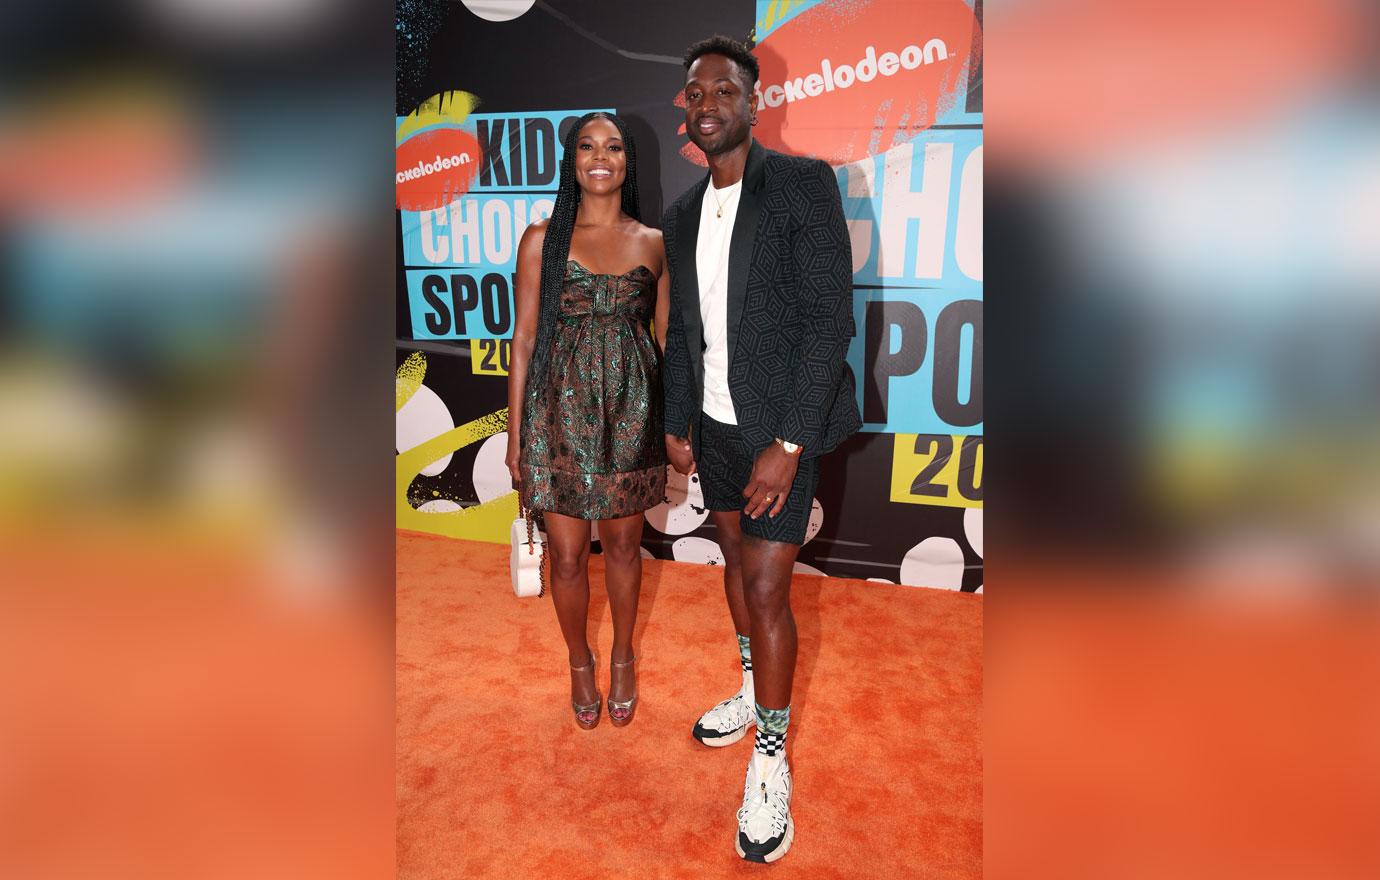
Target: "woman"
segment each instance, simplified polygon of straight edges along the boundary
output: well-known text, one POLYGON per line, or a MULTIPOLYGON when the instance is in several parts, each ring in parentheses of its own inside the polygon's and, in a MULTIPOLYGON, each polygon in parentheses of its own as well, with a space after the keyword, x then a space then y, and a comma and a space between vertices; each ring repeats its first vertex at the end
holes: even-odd
POLYGON ((640 588, 642 512, 664 500, 665 466, 659 355, 669 307, 669 279, 661 233, 640 223, 634 145, 622 120, 608 113, 590 113, 581 118, 567 134, 558 194, 551 218, 529 225, 519 244, 515 297, 516 311, 509 381, 509 443, 506 461, 530 521, 538 513, 544 522, 553 602, 569 654, 574 715, 579 726, 590 730, 599 722, 602 700, 596 683, 595 658, 586 636, 589 597, 588 564, 592 521, 598 520, 614 631, 608 700, 610 720, 618 727, 630 723, 638 700, 632 641, 640 588), (647 323, 654 314, 657 339, 654 343, 647 323))

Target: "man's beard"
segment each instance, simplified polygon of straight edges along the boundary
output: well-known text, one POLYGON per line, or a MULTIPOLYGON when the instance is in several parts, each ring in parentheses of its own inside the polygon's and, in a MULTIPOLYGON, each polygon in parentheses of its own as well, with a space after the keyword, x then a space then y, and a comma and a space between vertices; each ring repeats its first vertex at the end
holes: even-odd
POLYGON ((721 133, 720 137, 714 145, 701 144, 691 137, 692 141, 708 156, 718 155, 731 151, 746 141, 750 128, 748 124, 743 124, 739 127, 734 129, 724 129, 721 133))

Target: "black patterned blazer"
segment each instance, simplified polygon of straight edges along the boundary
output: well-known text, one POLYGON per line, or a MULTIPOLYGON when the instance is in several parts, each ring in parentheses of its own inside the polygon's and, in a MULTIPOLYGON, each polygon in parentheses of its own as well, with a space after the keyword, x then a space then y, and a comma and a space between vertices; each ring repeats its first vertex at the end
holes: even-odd
MULTIPOLYGON (((740 428, 749 448, 760 451, 777 437, 802 445, 806 457, 827 453, 861 426, 852 372, 844 358, 854 334, 851 248, 835 174, 825 162, 778 154, 753 141, 748 155, 730 246, 727 289, 728 382, 740 428)), ((663 375, 666 432, 692 438, 694 454, 699 459, 699 422, 703 393, 703 337, 696 263, 696 249, 702 203, 709 180, 708 174, 670 206, 661 222, 672 283, 663 375)))

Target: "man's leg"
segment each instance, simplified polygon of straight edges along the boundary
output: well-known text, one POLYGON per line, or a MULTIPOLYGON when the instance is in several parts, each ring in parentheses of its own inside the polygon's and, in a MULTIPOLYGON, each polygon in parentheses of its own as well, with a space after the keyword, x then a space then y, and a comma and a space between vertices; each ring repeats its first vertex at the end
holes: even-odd
POLYGON ((756 702, 771 710, 787 709, 790 705, 797 650, 797 633, 789 599, 793 567, 801 546, 795 544, 766 540, 745 534, 742 540, 742 587, 749 618, 756 702))
POLYGON ((706 416, 703 420, 702 456, 699 465, 700 485, 716 531, 717 542, 724 557, 724 590, 736 637, 734 644, 738 651, 742 673, 742 686, 738 692, 703 714, 694 727, 692 735, 703 744, 715 747, 728 746, 743 738, 754 721, 754 695, 753 670, 750 647, 750 622, 743 587, 741 512, 741 489, 748 472, 743 463, 725 454, 735 443, 734 428, 720 425, 706 416))
POLYGON ((744 704, 744 710, 751 709, 754 701, 755 687, 750 642, 750 621, 743 586, 742 549, 743 537, 737 511, 712 513, 720 539, 720 546, 725 558, 724 584, 726 597, 734 626, 743 678, 743 682, 738 697, 744 704))
POLYGON ((724 582, 725 594, 735 631, 745 638, 750 637, 750 618, 744 594, 742 559, 743 536, 740 525, 740 512, 736 509, 726 511, 711 511, 710 516, 715 526, 719 546, 724 556, 724 582))
POLYGON ((753 752, 746 774, 743 803, 738 815, 737 851, 744 859, 770 863, 786 855, 794 839, 794 825, 790 810, 793 784, 785 753, 797 652, 797 633, 789 598, 794 565, 806 532, 818 473, 817 461, 801 462, 789 498, 778 517, 739 518, 742 531, 741 556, 744 599, 748 611, 755 686, 754 714, 756 727, 753 752))
POLYGON ((739 521, 741 514, 737 511, 710 511, 718 533, 720 548, 724 555, 724 588, 734 629, 742 673, 742 684, 738 692, 703 714, 691 734, 704 745, 715 747, 732 745, 745 736, 754 719, 754 675, 750 647, 750 621, 743 586, 742 537, 739 521))
POLYGON ((745 533, 742 546, 744 592, 749 614, 756 691, 754 710, 757 731, 745 781, 743 804, 738 813, 737 853, 743 858, 759 862, 773 862, 786 854, 794 838, 794 825, 790 812, 792 785, 785 749, 797 648, 797 633, 790 605, 790 583, 799 545, 769 540, 745 533))

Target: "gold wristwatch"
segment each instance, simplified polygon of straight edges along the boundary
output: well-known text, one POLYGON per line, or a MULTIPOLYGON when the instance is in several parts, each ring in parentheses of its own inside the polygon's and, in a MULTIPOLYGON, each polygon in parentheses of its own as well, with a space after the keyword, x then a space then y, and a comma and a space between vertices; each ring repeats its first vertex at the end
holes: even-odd
POLYGON ((774 439, 776 443, 780 444, 785 452, 792 455, 799 455, 803 450, 801 446, 778 437, 774 439))

